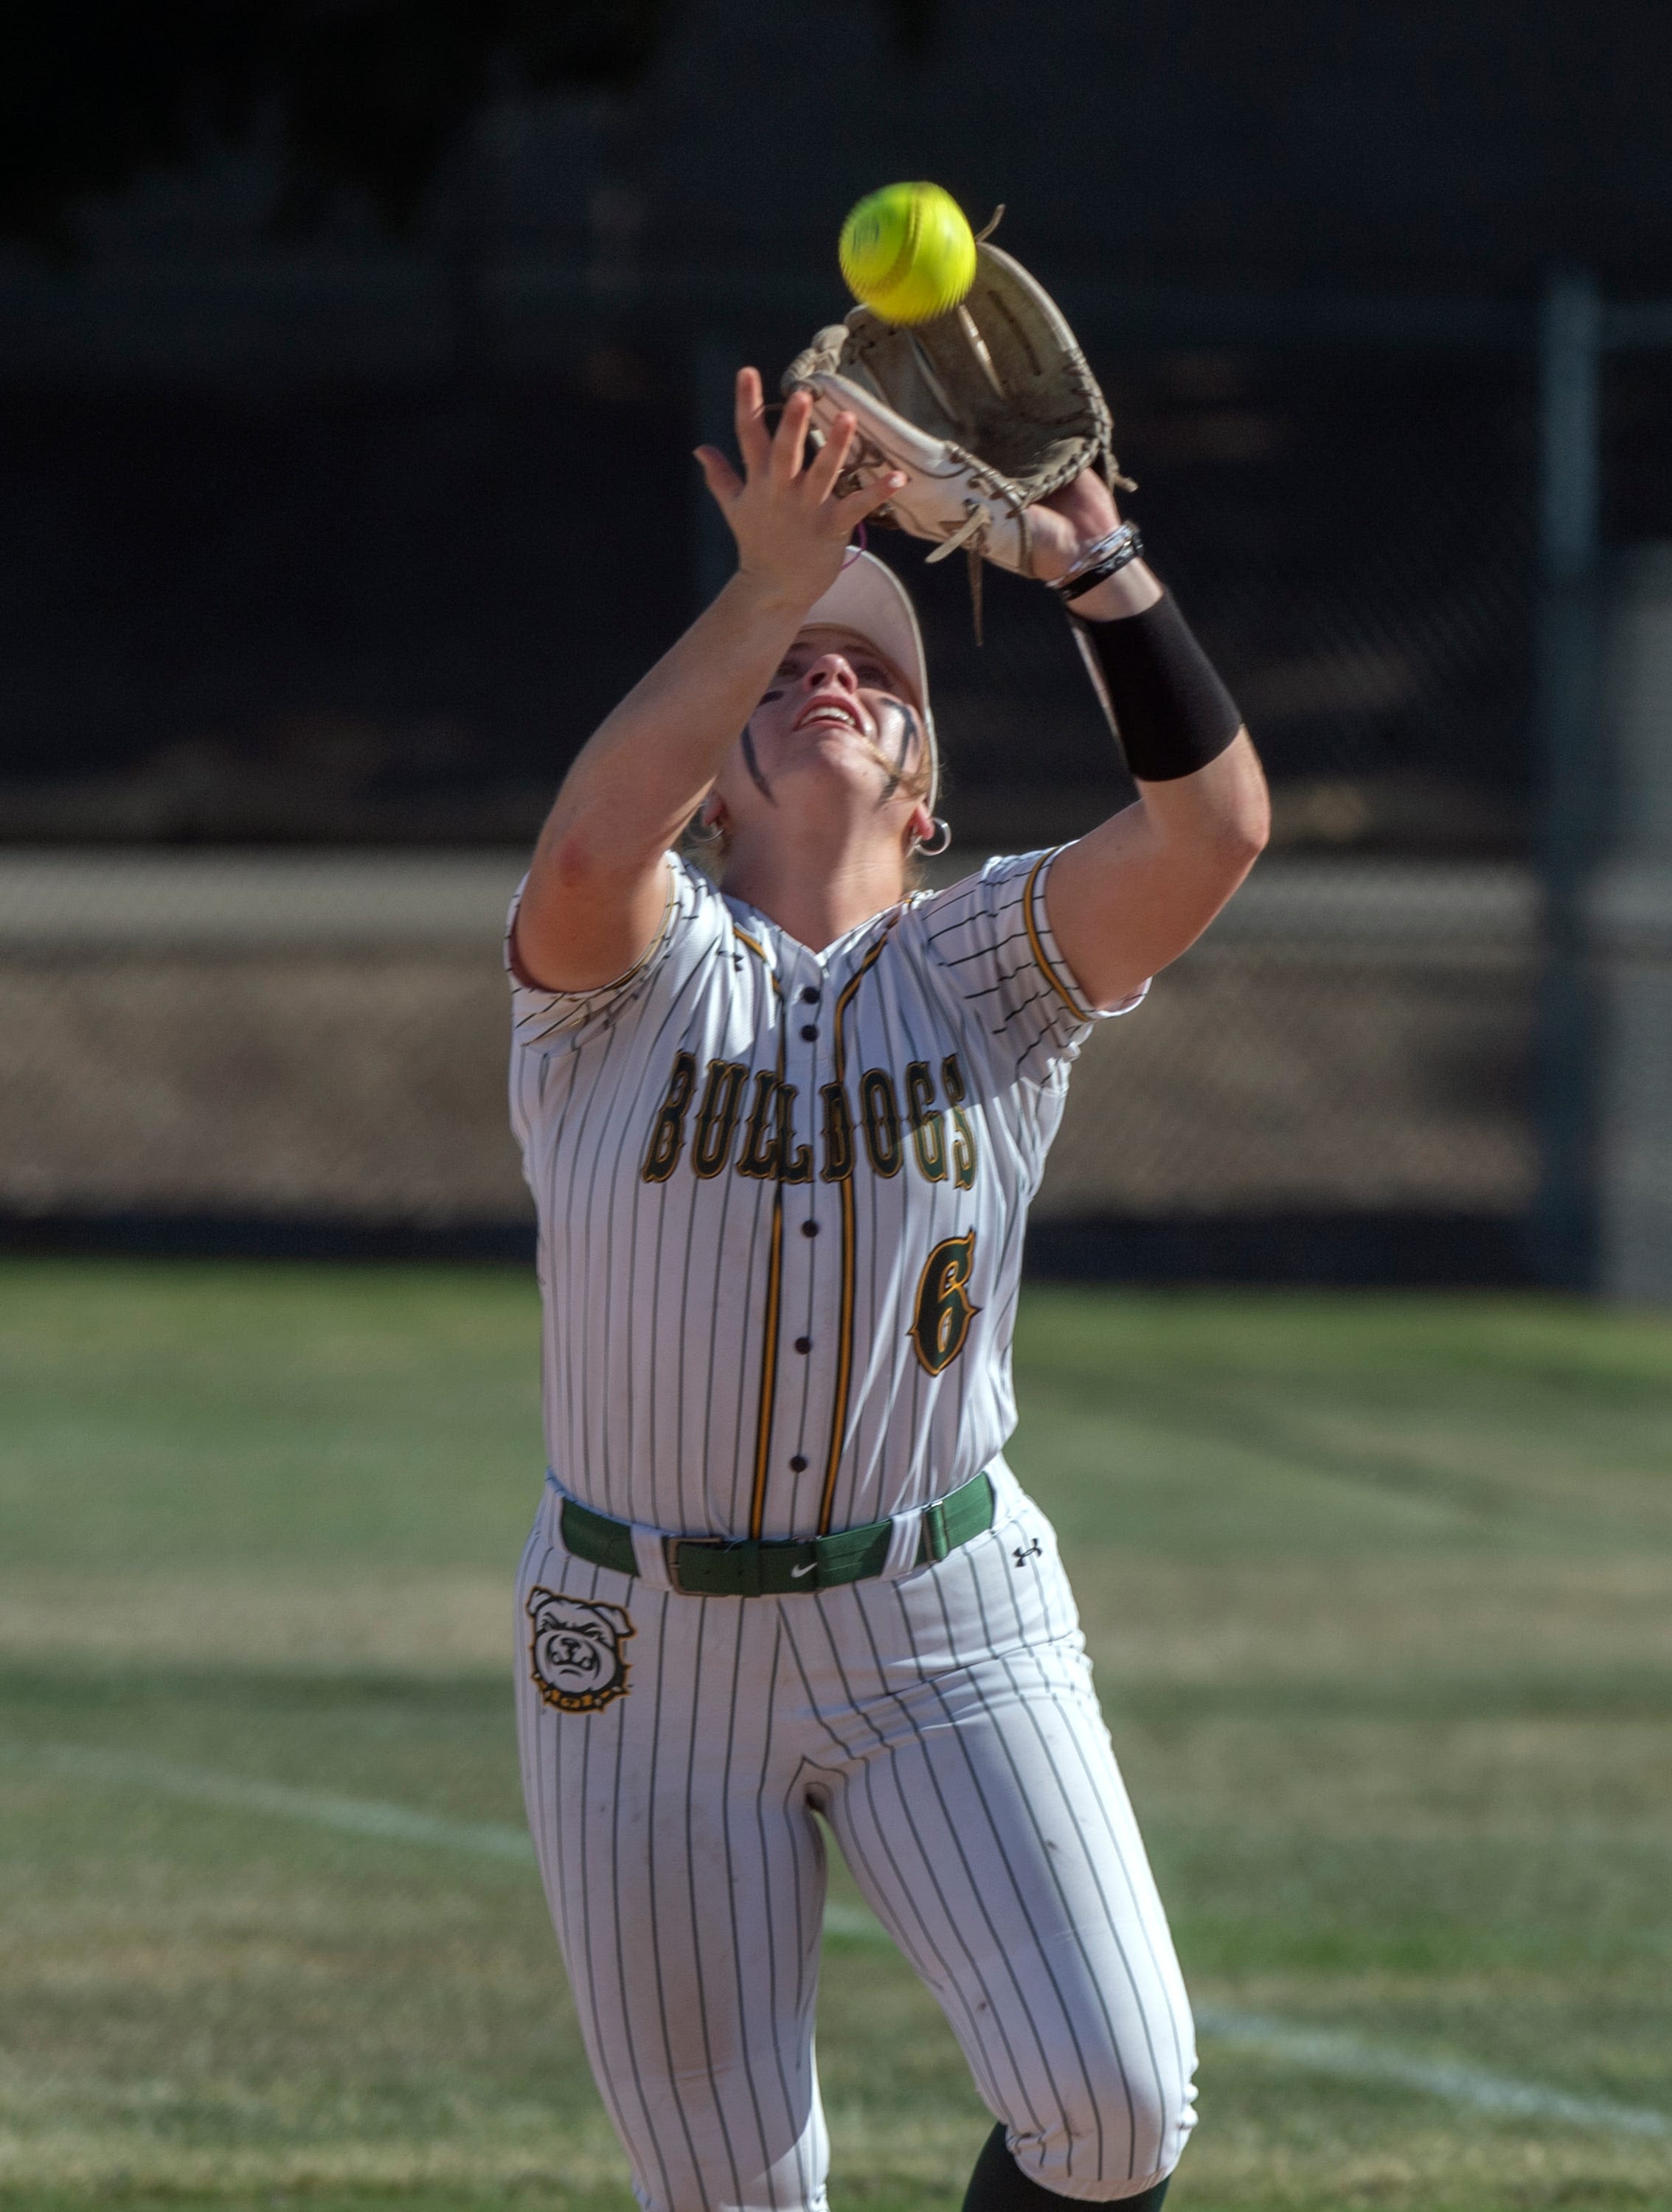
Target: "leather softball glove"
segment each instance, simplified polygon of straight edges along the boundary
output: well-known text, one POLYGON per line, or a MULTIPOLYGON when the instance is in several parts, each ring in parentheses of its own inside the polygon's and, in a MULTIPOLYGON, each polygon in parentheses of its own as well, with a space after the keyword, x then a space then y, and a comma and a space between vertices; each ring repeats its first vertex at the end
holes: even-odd
POLYGON ((1029 509, 1092 466, 1112 487, 1134 488, 1119 472, 1111 448, 1112 426, 1107 402, 1068 325, 1049 295, 1013 258, 982 241, 973 287, 962 304, 934 320, 909 327, 891 325, 862 306, 818 333, 785 372, 781 390, 812 394, 813 434, 821 436, 841 411, 855 415, 858 430, 846 483, 867 483, 881 471, 899 471, 908 482, 873 518, 935 544, 931 562, 966 548, 975 582, 980 556, 1024 575, 1034 574, 1029 509))

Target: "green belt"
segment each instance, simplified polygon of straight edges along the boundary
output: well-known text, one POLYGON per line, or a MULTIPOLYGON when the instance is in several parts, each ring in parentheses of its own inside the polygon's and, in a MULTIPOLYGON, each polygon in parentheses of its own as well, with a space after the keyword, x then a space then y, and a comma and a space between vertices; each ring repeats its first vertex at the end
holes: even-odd
MULTIPOLYGON (((682 1594, 739 1596, 798 1594, 844 1584, 879 1575, 886 1562, 894 1524, 886 1519, 808 1540, 669 1537, 662 1539, 672 1586, 682 1594)), ((950 1494, 924 1508, 915 1565, 936 1563, 993 1525, 995 1508, 993 1484, 985 1470, 950 1494)), ((565 1496, 559 1517, 562 1540, 568 1551, 589 1562, 629 1577, 638 1573, 630 1524, 596 1512, 565 1496)))

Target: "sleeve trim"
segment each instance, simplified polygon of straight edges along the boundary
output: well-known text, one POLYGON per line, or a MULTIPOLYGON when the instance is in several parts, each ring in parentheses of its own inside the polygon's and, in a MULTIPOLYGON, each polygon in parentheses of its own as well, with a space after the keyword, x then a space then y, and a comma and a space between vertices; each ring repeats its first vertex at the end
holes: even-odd
POLYGON ((1036 899, 1043 895, 1042 873, 1061 849, 1058 848, 1042 855, 1030 872, 1022 898, 1023 915, 1033 957, 1064 1005, 1079 1024, 1092 1019, 1092 1013, 1076 998, 1046 949, 1037 917, 1036 899))

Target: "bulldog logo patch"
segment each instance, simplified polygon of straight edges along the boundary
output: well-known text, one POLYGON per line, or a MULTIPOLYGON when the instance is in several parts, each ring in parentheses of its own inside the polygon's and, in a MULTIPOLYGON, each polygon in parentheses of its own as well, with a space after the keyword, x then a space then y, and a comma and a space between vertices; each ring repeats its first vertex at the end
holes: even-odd
POLYGON ((627 1691, 629 1668, 621 1647, 635 1632, 627 1612, 615 1605, 575 1600, 538 1586, 529 1594, 526 1608, 532 1620, 531 1666, 532 1678, 546 1703, 568 1712, 596 1711, 627 1691))

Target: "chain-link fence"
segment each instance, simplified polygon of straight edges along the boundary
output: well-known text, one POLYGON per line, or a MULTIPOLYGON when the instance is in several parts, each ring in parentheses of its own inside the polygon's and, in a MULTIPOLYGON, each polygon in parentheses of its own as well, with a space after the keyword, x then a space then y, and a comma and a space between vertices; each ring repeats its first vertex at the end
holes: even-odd
MULTIPOLYGON (((505 1001, 496 933, 519 857, 479 854, 274 856, 33 856, 8 868, 0 903, 0 1011, 7 1065, 0 1092, 0 1203, 12 1217, 244 1222, 458 1231, 523 1219, 526 1209, 504 1119, 505 1001)), ((1096 1032, 1077 1077, 1038 1214, 1058 1223, 1391 1215, 1513 1218, 1526 1207, 1533 1163, 1517 1073, 1524 1060, 1533 921, 1520 870, 1379 862, 1272 866, 1135 1018, 1096 1032)))
MULTIPOLYGON (((41 622, 21 644, 9 720, 71 742, 11 748, 0 819, 12 855, 0 878, 0 1206, 16 1234, 350 1235, 416 1233, 514 1241, 528 1218, 502 1113, 505 1010, 496 942, 506 898, 556 774, 592 718, 688 613, 702 533, 694 506, 672 526, 695 408, 689 365, 648 330, 620 329, 572 363, 560 431, 526 387, 359 397, 322 429, 306 405, 215 408, 200 481, 175 451, 189 528, 132 482, 59 551, 109 561, 153 538, 147 594, 167 644, 225 594, 227 564, 264 580, 279 613, 264 627, 249 608, 196 651, 156 649, 125 711, 112 647, 41 622), (646 592, 648 517, 665 589, 646 592), (289 466, 251 472, 250 441, 289 466), (444 605, 427 554, 458 586, 444 605)), ((1535 629, 1537 412, 1529 348, 1192 343, 1101 352, 1149 546, 1243 704, 1274 782, 1275 842, 1246 890, 1134 1019, 1100 1029, 1086 1051, 1038 1212, 1040 1254, 1066 1265, 1382 1275, 1513 1273, 1541 1170, 1532 1078, 1541 959, 1535 629)), ((1125 787, 1057 609, 1035 588, 990 574, 978 647, 959 563, 925 569, 918 547, 883 538, 923 605, 958 844, 945 868, 1075 835, 1121 801, 1125 787)), ((14 486, 74 442, 76 409, 55 401, 52 430, 11 459, 14 486)), ((80 421, 83 450, 120 452, 124 423, 80 421)), ((1632 533, 1660 526, 1639 483, 1632 533)))

